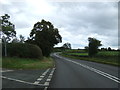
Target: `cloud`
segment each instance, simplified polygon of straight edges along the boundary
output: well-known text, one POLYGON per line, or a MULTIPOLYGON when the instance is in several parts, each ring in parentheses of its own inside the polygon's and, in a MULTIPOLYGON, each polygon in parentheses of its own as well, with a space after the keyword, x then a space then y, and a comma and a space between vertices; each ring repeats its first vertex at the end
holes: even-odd
POLYGON ((11 22, 13 22, 16 26, 16 30, 18 34, 22 34, 27 37, 28 37, 31 30, 33 26, 37 21, 41 21, 41 19, 44 19, 49 21, 53 23, 54 26, 58 28, 61 35, 63 39, 63 43, 58 44, 57 46, 60 46, 67 42, 71 43, 73 48, 83 48, 88 45, 88 37, 94 37, 101 40, 104 47, 106 47, 110 46, 115 48, 116 47, 117 48, 118 43, 117 38, 118 40, 118 6, 117 2, 49 2, 45 0, 35 0, 37 1, 31 0, 25 0, 21 1, 11 0, 2 0, 1 5, 2 3, 2 9, 0 12, 1 15, 8 13, 11 17, 11 22))
POLYGON ((117 3, 79 3, 81 4, 75 3, 75 5, 73 5, 73 3, 69 5, 67 6, 65 2, 65 4, 62 4, 61 8, 62 8, 60 12, 64 12, 63 16, 66 14, 68 18, 65 18, 63 27, 68 27, 64 30, 67 32, 71 32, 73 38, 70 38, 66 33, 66 37, 68 36, 69 40, 69 41, 73 41, 72 43, 74 47, 74 44, 75 46, 77 41, 78 45, 82 44, 83 46, 88 44, 87 39, 89 37, 94 37, 101 40, 103 44, 103 46, 107 47, 108 46, 116 46, 117 48, 118 42, 117 37, 118 31, 117 26, 118 28, 118 20, 117 16, 118 14, 117 7, 117 3), (67 8, 64 8, 69 6, 69 9, 65 10, 67 8), (78 41, 82 41, 81 43, 78 41), (73 39, 74 37, 74 40, 73 39))

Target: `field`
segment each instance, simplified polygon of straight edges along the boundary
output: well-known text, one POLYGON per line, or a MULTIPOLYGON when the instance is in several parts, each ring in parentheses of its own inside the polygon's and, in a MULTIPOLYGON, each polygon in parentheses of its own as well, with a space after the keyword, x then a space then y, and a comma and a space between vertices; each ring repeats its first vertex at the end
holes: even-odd
POLYGON ((62 55, 68 57, 77 59, 84 60, 92 61, 102 63, 109 64, 113 65, 120 66, 120 61, 118 60, 120 53, 120 52, 116 51, 99 51, 96 56, 92 57, 89 57, 87 52, 86 52, 83 50, 67 50, 63 52, 62 51, 62 55))
POLYGON ((17 69, 44 69, 49 68, 54 66, 54 62, 52 58, 47 58, 45 57, 41 60, 37 59, 33 59, 19 58, 10 58, 6 57, 8 58, 3 58, 2 61, 2 68, 17 69))
POLYGON ((102 51, 100 52, 96 55, 101 56, 105 56, 112 57, 110 56, 116 57, 120 54, 119 53, 118 51, 102 51))

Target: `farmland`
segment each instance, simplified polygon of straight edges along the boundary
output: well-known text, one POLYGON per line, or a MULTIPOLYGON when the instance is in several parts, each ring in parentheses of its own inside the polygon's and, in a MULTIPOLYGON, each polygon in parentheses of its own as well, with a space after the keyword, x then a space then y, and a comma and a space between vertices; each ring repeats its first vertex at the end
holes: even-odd
POLYGON ((83 60, 86 60, 96 62, 107 64, 118 66, 120 66, 120 61, 118 60, 120 52, 118 51, 100 51, 97 53, 98 54, 93 57, 89 57, 88 54, 89 53, 84 50, 65 50, 67 51, 63 51, 61 55, 71 58, 83 60))

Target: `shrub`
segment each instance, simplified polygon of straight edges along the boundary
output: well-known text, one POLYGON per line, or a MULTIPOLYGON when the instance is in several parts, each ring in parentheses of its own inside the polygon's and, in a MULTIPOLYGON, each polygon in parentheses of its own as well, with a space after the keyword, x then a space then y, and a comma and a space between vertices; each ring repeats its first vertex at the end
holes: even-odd
MULTIPOLYGON (((11 43, 7 44, 7 55, 11 57, 15 57, 26 58, 42 58, 43 57, 41 49, 37 46, 35 45, 24 43, 11 43)), ((4 56, 4 44, 2 50, 3 48, 2 52, 3 51, 2 55, 4 56)))

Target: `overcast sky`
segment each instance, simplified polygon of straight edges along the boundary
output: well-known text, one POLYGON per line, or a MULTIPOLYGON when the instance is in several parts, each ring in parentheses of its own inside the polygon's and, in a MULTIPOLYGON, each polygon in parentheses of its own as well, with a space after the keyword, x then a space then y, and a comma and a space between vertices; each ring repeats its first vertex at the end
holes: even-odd
POLYGON ((56 46, 61 46, 65 43, 67 42, 71 43, 73 49, 74 48, 83 48, 88 45, 88 37, 93 37, 99 40, 101 40, 101 43, 104 45, 101 47, 107 47, 118 48, 118 3, 116 2, 49 2, 45 0, 0 0, 1 7, 2 7, 0 11, 0 15, 9 14, 11 18, 10 19, 11 22, 15 24, 17 35, 18 36, 21 34, 27 38, 35 23, 44 19, 47 21, 50 21, 57 29, 58 27, 59 32, 62 37, 62 43, 61 43, 56 46))

